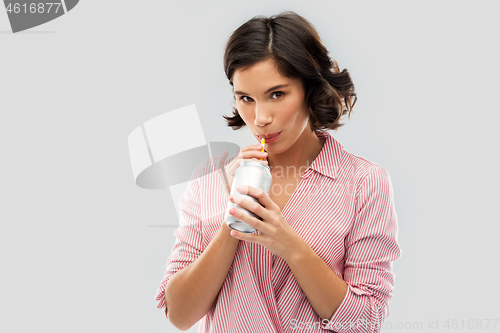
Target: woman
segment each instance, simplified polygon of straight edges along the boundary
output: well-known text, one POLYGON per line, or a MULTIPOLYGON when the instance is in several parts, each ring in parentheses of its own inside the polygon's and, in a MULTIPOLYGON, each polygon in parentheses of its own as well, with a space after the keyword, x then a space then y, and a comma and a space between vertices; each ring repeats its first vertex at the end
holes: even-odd
POLYGON ((234 130, 246 125, 260 143, 262 136, 268 139, 263 153, 259 143, 242 148, 239 155, 224 167, 230 181, 242 160, 249 159, 261 160, 270 166, 273 179, 270 195, 247 185, 239 190, 258 199, 262 205, 255 204, 238 196, 229 196, 231 201, 261 217, 262 221, 236 211, 230 213, 257 229, 253 235, 230 230, 222 219, 227 203, 223 186, 215 172, 217 161, 210 161, 198 170, 182 199, 180 227, 173 233, 177 238, 168 261, 166 271, 156 297, 171 323, 180 329, 187 329, 203 318, 198 332, 377 332, 389 312, 388 303, 392 296, 395 275, 391 263, 402 255, 397 240, 397 223, 390 177, 385 169, 373 162, 346 152, 341 144, 323 130, 339 128, 342 115, 350 113, 356 98, 354 87, 347 70, 340 71, 335 61, 331 60, 314 27, 302 17, 292 12, 286 12, 269 18, 258 16, 248 21, 235 31, 228 41, 224 58, 225 70, 237 101, 231 117, 224 116, 234 130))

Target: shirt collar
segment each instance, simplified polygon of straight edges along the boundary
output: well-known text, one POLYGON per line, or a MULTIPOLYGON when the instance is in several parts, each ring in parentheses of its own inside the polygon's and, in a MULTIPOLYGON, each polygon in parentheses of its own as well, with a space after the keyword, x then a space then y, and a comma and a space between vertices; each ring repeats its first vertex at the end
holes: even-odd
POLYGON ((344 148, 342 144, 335 139, 327 132, 315 132, 316 136, 325 142, 320 152, 315 159, 308 169, 311 169, 333 179, 337 178, 338 172, 340 165, 341 158, 344 153, 344 148))

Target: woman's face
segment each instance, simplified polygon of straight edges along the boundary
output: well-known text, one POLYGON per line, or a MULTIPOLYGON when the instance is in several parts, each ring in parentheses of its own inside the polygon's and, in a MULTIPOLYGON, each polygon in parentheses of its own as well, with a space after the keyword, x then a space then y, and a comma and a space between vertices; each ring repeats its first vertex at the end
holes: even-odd
POLYGON ((243 70, 235 70, 233 77, 233 84, 236 104, 239 114, 253 134, 260 142, 262 137, 266 137, 266 151, 270 154, 279 154, 288 150, 306 130, 310 131, 309 120, 309 115, 306 108, 304 88, 301 79, 283 77, 279 72, 273 60, 265 60, 243 70), (280 132, 277 137, 271 137, 280 132))

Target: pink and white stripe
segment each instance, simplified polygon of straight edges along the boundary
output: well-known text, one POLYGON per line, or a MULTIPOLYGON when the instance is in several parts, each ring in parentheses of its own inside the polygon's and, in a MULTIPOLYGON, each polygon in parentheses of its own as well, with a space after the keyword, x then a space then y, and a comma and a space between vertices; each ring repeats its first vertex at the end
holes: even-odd
MULTIPOLYGON (((339 307, 331 318, 320 318, 315 312, 287 264, 282 258, 274 255, 261 245, 243 241, 239 242, 232 265, 213 306, 201 321, 198 332, 216 333, 241 332, 287 333, 292 332, 379 332, 383 321, 390 313, 388 304, 393 295, 395 275, 392 271, 392 262, 401 256, 401 250, 397 241, 397 222, 392 185, 387 170, 375 163, 345 151, 342 145, 327 132, 316 133, 325 143, 319 155, 303 174, 301 181, 282 212, 287 221, 308 244, 348 286, 347 294, 339 307)), ((164 294, 167 283, 172 275, 195 260, 209 244, 223 221, 223 215, 227 204, 223 186, 217 172, 208 172, 215 169, 216 160, 211 160, 197 170, 198 174, 190 183, 180 202, 181 216, 179 227, 174 232, 176 241, 168 258, 165 273, 156 295, 159 309, 165 308, 164 294)))

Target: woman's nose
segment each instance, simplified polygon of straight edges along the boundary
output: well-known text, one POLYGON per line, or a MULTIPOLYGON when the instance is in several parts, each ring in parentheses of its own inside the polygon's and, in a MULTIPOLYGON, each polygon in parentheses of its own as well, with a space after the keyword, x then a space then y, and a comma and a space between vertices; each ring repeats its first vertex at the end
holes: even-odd
POLYGON ((271 123, 272 119, 270 114, 268 110, 267 110, 261 105, 256 105, 255 114, 255 120, 254 122, 256 126, 260 126, 261 127, 265 126, 270 123, 271 123))

